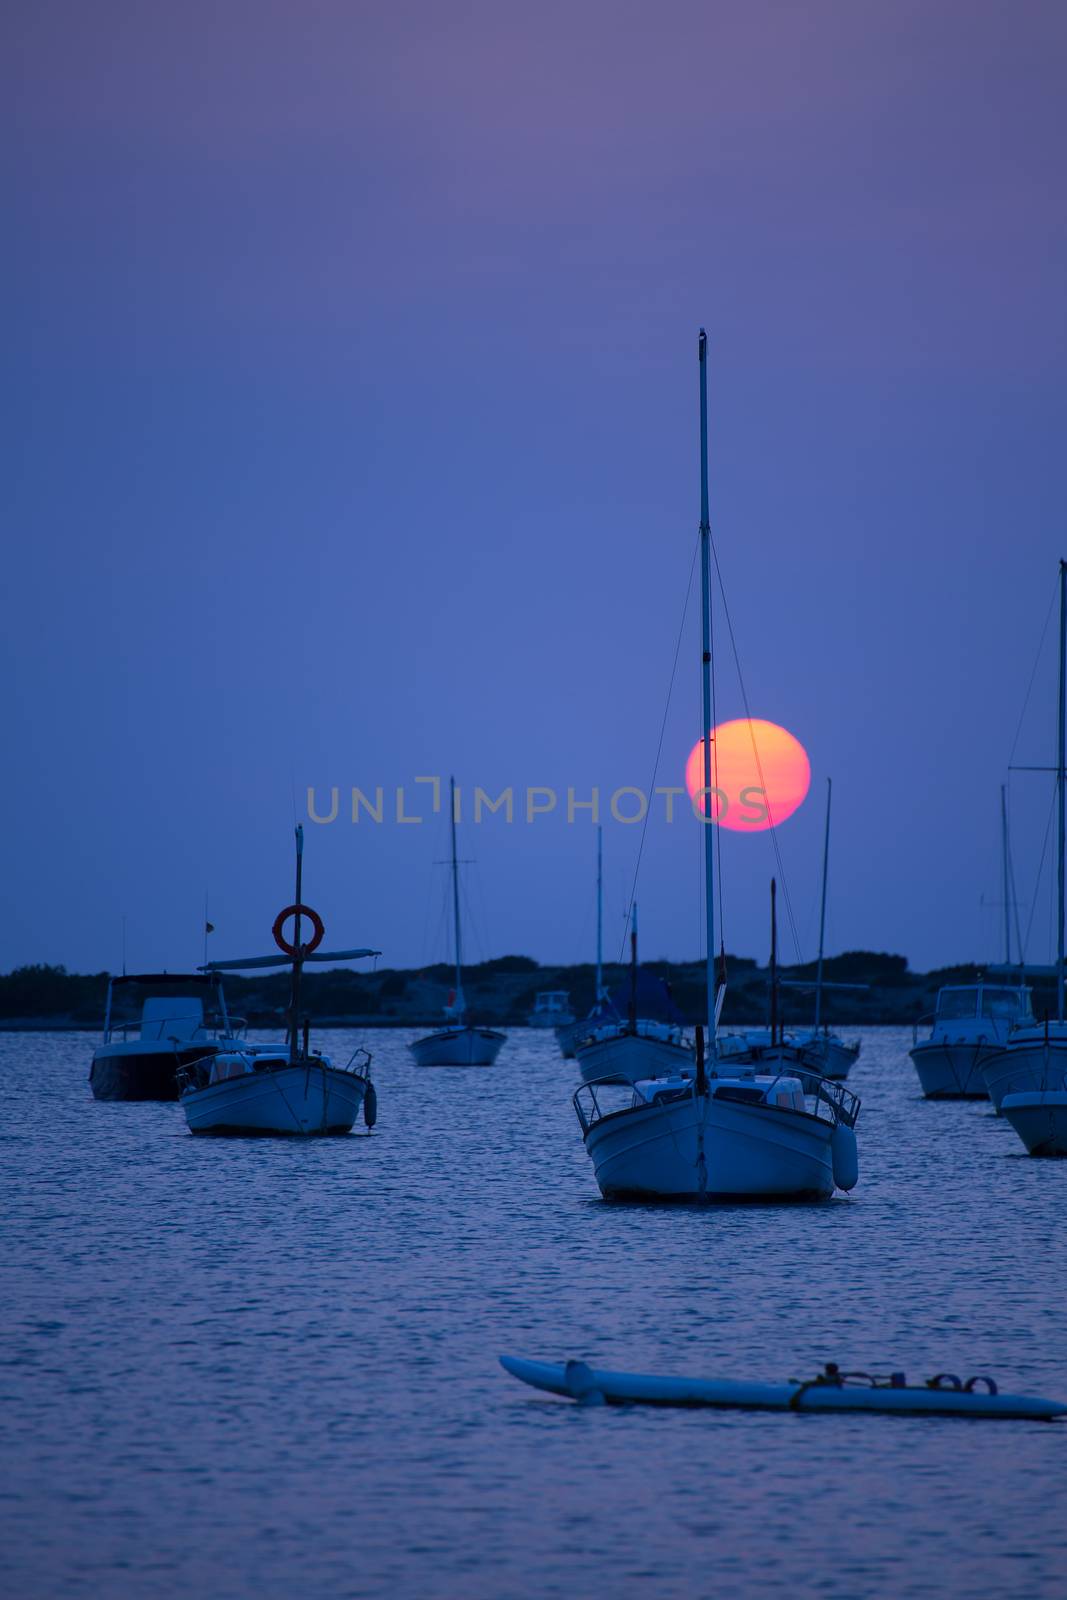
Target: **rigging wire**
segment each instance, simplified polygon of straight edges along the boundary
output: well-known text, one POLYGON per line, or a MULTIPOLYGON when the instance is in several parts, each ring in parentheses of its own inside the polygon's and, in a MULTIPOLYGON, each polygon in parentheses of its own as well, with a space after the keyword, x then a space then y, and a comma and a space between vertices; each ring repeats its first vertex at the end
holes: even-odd
POLYGON ((802 962, 801 948, 783 861, 777 835, 777 826, 774 821, 753 726, 753 722, 723 580, 716 547, 712 541, 712 550, 721 598, 732 649, 759 777, 767 807, 772 842, 797 961, 802 962))
POLYGON ((699 536, 694 548, 669 683, 650 784, 647 791, 649 803, 643 818, 638 850, 620 949, 619 962, 623 961, 625 954, 626 932, 632 912, 640 866, 647 832, 648 823, 670 707, 692 589, 699 542, 699 536))
POLYGON ((1025 939, 1020 942, 1020 964, 1026 966, 1026 952, 1029 946, 1034 918, 1039 900, 1040 883, 1043 877, 1057 795, 1054 789, 1044 836, 1036 877, 1034 895, 1027 924, 1025 939))
POLYGON ((1040 661, 1059 585, 1058 577, 1052 593, 1038 645, 1011 749, 1008 760, 1009 769, 1013 763, 1024 720, 1040 661))

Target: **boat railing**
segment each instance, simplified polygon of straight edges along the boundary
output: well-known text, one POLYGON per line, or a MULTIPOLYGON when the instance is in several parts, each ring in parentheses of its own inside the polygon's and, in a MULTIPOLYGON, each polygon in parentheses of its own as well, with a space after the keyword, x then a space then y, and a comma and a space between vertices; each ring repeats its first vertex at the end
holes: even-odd
POLYGON ((921 1016, 913 1022, 913 1046, 919 1042, 919 1033, 921 1029, 928 1028, 932 1029, 937 1020, 937 1013, 930 1013, 921 1016))
MULTIPOLYGON (((611 1076, 584 1082, 573 1096, 573 1105, 584 1135, 601 1119, 616 1112, 684 1098, 695 1093, 695 1081, 687 1078, 682 1081, 663 1079, 663 1088, 647 1098, 630 1085, 621 1085, 611 1076), (622 1103, 603 1104, 600 1091, 612 1089, 631 1089, 630 1098, 622 1103)), ((861 1108, 860 1098, 838 1081, 828 1079, 809 1069, 791 1064, 782 1068, 765 1090, 755 1089, 755 1097, 769 1104, 779 1081, 800 1079, 806 1097, 815 1101, 815 1116, 854 1128, 861 1108)), ((714 1096, 716 1079, 709 1075, 709 1092, 714 1096)))
MULTIPOLYGON (((178 1032, 169 1035, 165 1030, 168 1026, 187 1025, 191 1019, 185 1015, 172 1018, 151 1019, 152 1028, 159 1027, 159 1036, 151 1042, 165 1042, 175 1044, 192 1044, 203 1042, 197 1035, 205 1035, 212 1039, 239 1038, 247 1031, 248 1019, 231 1016, 225 1019, 220 1016, 206 1017, 200 1020, 191 1034, 178 1032)), ((135 1033, 139 1038, 144 1019, 137 1018, 119 1022, 112 1021, 108 1027, 106 1043, 120 1033, 124 1043, 128 1042, 130 1033, 135 1033)))
POLYGON ((826 1078, 811 1069, 790 1064, 784 1066, 765 1091, 764 1098, 769 1101, 779 1081, 792 1078, 800 1080, 806 1096, 815 1100, 815 1115, 852 1127, 856 1125, 861 1105, 860 1098, 838 1081, 826 1078))

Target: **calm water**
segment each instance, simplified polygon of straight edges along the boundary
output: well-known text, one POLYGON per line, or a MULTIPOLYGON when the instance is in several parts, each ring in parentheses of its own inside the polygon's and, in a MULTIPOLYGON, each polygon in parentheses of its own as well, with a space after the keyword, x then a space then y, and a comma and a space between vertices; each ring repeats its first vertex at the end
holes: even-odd
MULTIPOLYGON (((860 1122, 861 1184, 854 1197, 812 1207, 687 1210, 605 1205, 599 1198, 568 1099, 576 1077, 547 1036, 515 1032, 494 1070, 416 1070, 399 1032, 370 1035, 381 1113, 375 1133, 316 1143, 194 1140, 177 1105, 100 1106, 87 1093, 91 1035, 1 1036, 4 1172, 0 1564, 18 1596, 490 1597, 1015 1596, 1062 1595, 1067 1552, 1061 1493, 1067 1459, 1067 1425, 584 1409, 525 1390, 496 1365, 500 1351, 647 1370, 775 1380, 812 1373, 828 1358, 861 1368, 993 1373, 1006 1387, 1067 1398, 1067 1163, 1033 1161, 985 1105, 923 1103, 900 1030, 869 1030, 851 1083, 865 1100, 860 1122)), ((357 1036, 332 1034, 339 1057, 357 1036)))

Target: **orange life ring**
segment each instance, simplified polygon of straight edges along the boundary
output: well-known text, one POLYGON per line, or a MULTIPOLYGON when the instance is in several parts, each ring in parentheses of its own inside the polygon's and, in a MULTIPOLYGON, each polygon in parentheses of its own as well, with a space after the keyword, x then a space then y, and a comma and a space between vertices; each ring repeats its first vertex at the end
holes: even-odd
POLYGON ((279 948, 292 959, 296 959, 298 955, 307 956, 316 949, 321 942, 324 935, 324 924, 318 913, 305 904, 294 903, 284 908, 275 919, 272 930, 274 939, 279 948), (292 916, 298 914, 309 919, 313 929, 311 938, 298 950, 296 946, 285 939, 283 931, 285 922, 292 916))

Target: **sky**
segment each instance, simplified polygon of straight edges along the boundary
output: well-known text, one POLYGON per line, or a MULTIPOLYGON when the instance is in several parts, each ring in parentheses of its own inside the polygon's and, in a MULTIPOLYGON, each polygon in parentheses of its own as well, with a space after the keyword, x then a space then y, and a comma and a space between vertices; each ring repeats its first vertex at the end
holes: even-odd
MULTIPOLYGON (((915 969, 1001 956, 999 785, 1008 782, 1020 916, 1031 960, 1048 958, 1047 775, 1007 771, 1055 760, 1056 576, 1064 529, 1067 10, 1056 0, 788 0, 434 4, 14 0, 4 11, 6 368, 3 869, 0 968, 38 961, 101 968, 181 968, 202 959, 205 895, 216 958, 266 952, 273 915, 292 897, 292 827, 306 822, 305 897, 326 919, 328 945, 372 944, 393 967, 444 959, 447 832, 419 776, 517 793, 517 820, 464 814, 459 831, 470 960, 521 952, 545 962, 593 959, 595 839, 587 810, 567 821, 566 794, 678 783, 700 727, 698 597, 688 592, 699 516, 696 330, 709 331, 711 519, 744 692, 719 596, 714 617, 718 715, 754 715, 788 727, 811 758, 811 794, 776 837, 722 832, 722 915, 730 950, 766 956, 769 876, 785 871, 787 957, 815 953, 825 778, 834 780, 828 948, 904 952, 915 969), (383 822, 350 819, 351 788, 383 789, 383 822), (557 810, 522 821, 529 786, 554 788, 557 810), (308 821, 309 786, 323 815, 337 786, 338 820, 308 821), (424 822, 396 822, 396 788, 424 822)), ((647 829, 604 817, 606 944, 617 955, 635 873, 644 954, 690 960, 700 952, 701 822, 656 802, 647 829)))

